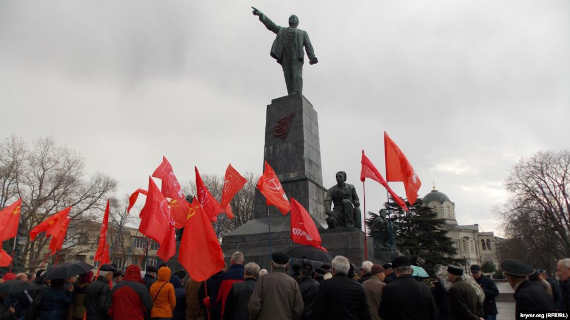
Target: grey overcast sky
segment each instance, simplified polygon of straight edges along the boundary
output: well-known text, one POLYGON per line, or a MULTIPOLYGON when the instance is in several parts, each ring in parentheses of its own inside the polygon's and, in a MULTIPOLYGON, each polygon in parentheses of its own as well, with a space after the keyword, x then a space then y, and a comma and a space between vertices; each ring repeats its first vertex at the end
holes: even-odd
MULTIPOLYGON (((85 159, 89 173, 101 172, 119 180, 118 196, 147 185, 148 177, 166 154, 183 184, 194 179, 193 167, 196 163, 203 174, 223 174, 229 161, 240 171, 262 173, 265 106, 286 92, 280 66, 268 55, 274 36, 251 14, 250 5, 256 6, 280 25, 286 25, 289 14, 295 13, 310 37, 320 64, 304 67, 304 93, 318 111, 325 186, 334 185, 334 172, 344 168, 359 191, 360 149, 364 149, 380 171, 384 171, 382 134, 385 129, 405 152, 424 184, 419 195, 425 195, 434 185, 453 199, 459 224, 479 223, 481 230, 502 233, 501 221, 495 209, 508 199, 503 183, 515 162, 540 150, 568 149, 570 134, 569 77, 569 0, 462 0, 288 1, 108 0, 98 1, 56 0, 45 1, 5 0, 0 1, 0 137, 19 136, 29 142, 49 135, 59 144, 77 150, 85 159)), ((377 209, 385 198, 385 191, 368 181, 368 209, 377 209)), ((395 191, 403 195, 403 188, 394 182, 395 191)))

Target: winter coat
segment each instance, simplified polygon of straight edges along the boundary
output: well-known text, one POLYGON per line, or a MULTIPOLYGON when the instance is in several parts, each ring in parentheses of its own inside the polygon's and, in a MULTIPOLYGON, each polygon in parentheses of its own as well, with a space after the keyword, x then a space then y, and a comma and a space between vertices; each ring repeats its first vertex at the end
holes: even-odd
POLYGON ((339 274, 335 274, 332 279, 323 282, 320 286, 318 294, 313 309, 313 319, 318 319, 322 320, 329 319, 370 319, 369 311, 364 290, 361 284, 356 281, 349 278, 345 275, 339 274))
POLYGON ((207 289, 207 293, 209 300, 209 306, 204 305, 204 299, 206 296, 206 291, 203 283, 199 292, 199 300, 209 314, 209 320, 221 320, 221 306, 217 302, 218 292, 225 273, 221 271, 216 274, 210 277, 205 283, 207 289))
POLYGON ((279 270, 270 273, 259 278, 248 304, 249 319, 254 320, 296 320, 301 319, 304 306, 298 283, 294 278, 279 270))
POLYGON ((244 282, 244 266, 240 264, 233 264, 224 274, 221 281, 216 300, 216 302, 220 307, 220 317, 223 318, 226 300, 229 293, 234 283, 244 282))
POLYGON ((186 312, 185 311, 186 320, 204 320, 206 314, 204 308, 201 303, 199 297, 199 293, 201 286, 201 282, 196 282, 189 278, 187 281, 185 286, 186 312))
POLYGON ((0 320, 15 320, 17 319, 15 315, 9 311, 9 305, 4 304, 1 300, 0 303, 0 320))
POLYGON ((560 311, 565 312, 570 312, 570 280, 565 280, 567 281, 560 281, 561 297, 560 303, 559 305, 560 311))
POLYGON ((142 283, 140 273, 140 267, 133 265, 129 265, 126 270, 124 279, 115 286, 112 291, 112 320, 143 320, 149 318, 152 307, 152 301, 149 293, 144 284, 142 283))
POLYGON ((171 269, 165 266, 158 269, 158 280, 151 285, 150 294, 153 302, 153 306, 151 312, 151 318, 172 318, 174 309, 176 305, 176 299, 174 287, 170 282, 171 274, 171 269))
POLYGON ((254 290, 256 283, 256 279, 249 278, 242 282, 235 283, 232 287, 227 297, 223 319, 226 320, 249 320, 248 307, 248 303, 251 296, 254 290))
POLYGON ((383 282, 376 276, 374 276, 369 279, 363 282, 363 286, 365 293, 370 314, 371 320, 380 320, 380 315, 379 317, 378 310, 380 305, 383 289, 387 284, 383 282))
POLYGON ((548 295, 541 284, 529 280, 525 280, 519 284, 515 291, 514 296, 516 302, 515 309, 515 314, 524 313, 553 312, 555 309, 552 298, 548 295))
POLYGON ((433 297, 429 288, 422 282, 417 281, 409 275, 402 275, 386 285, 383 290, 379 311, 379 314, 382 319, 397 320, 433 320, 437 319, 437 308, 433 297))
POLYGON ((561 290, 558 281, 555 280, 547 277, 546 281, 548 281, 551 286, 552 290, 553 296, 554 305, 557 311, 560 310, 562 297, 561 296, 561 290))
POLYGON ((99 276, 95 282, 91 283, 87 289, 87 294, 85 299, 85 303, 87 314, 87 320, 105 320, 110 319, 109 313, 112 303, 111 291, 110 288, 109 283, 103 276, 99 276))
POLYGON ((172 320, 185 320, 186 307, 185 294, 186 296, 185 290, 182 286, 180 279, 174 275, 170 281, 173 285, 175 290, 176 306, 173 311, 173 315, 172 320))
POLYGON ((431 289, 432 294, 436 303, 438 311, 438 320, 449 320, 449 301, 448 292, 440 280, 433 283, 434 286, 431 289))
POLYGON ((72 304, 71 309, 72 307, 71 313, 72 319, 80 319, 82 320, 85 314, 86 310, 85 302, 87 294, 87 290, 89 283, 74 284, 74 290, 72 294, 72 304))
POLYGON ((57 320, 66 319, 72 300, 72 293, 61 288, 47 288, 36 296, 28 314, 26 315, 26 319, 53 320, 57 320))
POLYGON ((495 299, 499 295, 499 291, 494 281, 489 278, 485 276, 481 275, 480 279, 476 279, 477 283, 481 286, 485 294, 485 298, 483 308, 485 316, 490 315, 497 315, 497 308, 495 299))
POLYGON ((315 301, 319 291, 320 286, 319 282, 311 278, 307 277, 302 277, 299 285, 304 305, 303 320, 309 320, 313 319, 313 309, 315 301))
POLYGON ((474 287, 466 280, 461 279, 456 281, 449 290, 449 320, 479 320, 483 314, 481 314, 483 309, 476 291, 474 287))

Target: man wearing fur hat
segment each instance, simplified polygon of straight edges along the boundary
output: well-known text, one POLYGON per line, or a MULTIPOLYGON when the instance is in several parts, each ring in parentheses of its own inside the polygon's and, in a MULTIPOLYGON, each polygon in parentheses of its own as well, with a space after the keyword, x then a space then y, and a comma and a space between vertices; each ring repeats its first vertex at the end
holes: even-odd
POLYGON ((528 277, 533 271, 532 267, 516 260, 505 260, 501 266, 508 281, 514 291, 514 296, 516 303, 515 308, 515 312, 518 317, 520 313, 535 313, 552 312, 555 310, 552 298, 548 295, 542 286, 536 282, 529 281, 528 277))
POLYGON ((447 270, 448 272, 448 280, 453 284, 449 290, 449 313, 450 319, 465 320, 485 320, 482 317, 483 306, 473 286, 464 279, 462 267, 450 265, 447 270))
POLYGON ((282 253, 272 253, 272 272, 264 276, 259 278, 248 304, 249 319, 256 320, 277 320, 300 319, 303 313, 304 305, 299 286, 296 280, 286 273, 289 259, 288 256, 282 253))

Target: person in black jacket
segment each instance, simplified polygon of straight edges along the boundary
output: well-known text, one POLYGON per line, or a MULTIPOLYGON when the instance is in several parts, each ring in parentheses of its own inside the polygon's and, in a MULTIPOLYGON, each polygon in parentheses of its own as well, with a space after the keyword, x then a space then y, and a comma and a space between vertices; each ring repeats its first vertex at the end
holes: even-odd
POLYGON ((502 264, 502 269, 509 283, 514 290, 515 306, 515 314, 518 320, 521 313, 537 313, 554 312, 555 308, 552 299, 545 291, 543 286, 536 282, 532 282, 528 280, 528 277, 533 271, 531 267, 517 260, 505 260, 502 264))
POLYGON ((387 284, 391 282, 396 279, 396 276, 393 270, 393 268, 392 263, 387 263, 383 265, 384 270, 385 270, 384 272, 386 276, 384 280, 385 283, 387 284))
POLYGON ((485 294, 485 298, 483 306, 485 320, 495 320, 498 312, 495 299, 499 295, 499 291, 495 283, 490 279, 482 274, 481 269, 479 265, 472 265, 470 268, 473 277, 483 290, 485 294))
POLYGON ((260 270, 260 266, 254 262, 250 262, 244 266, 244 282, 234 283, 227 297, 224 315, 223 316, 223 320, 249 320, 248 305, 249 299, 255 288, 257 278, 260 270))
POLYGON ((385 286, 383 290, 381 302, 379 309, 379 314, 382 319, 391 320, 409 319, 418 320, 436 320, 438 315, 435 301, 429 288, 423 282, 417 281, 412 277, 412 271, 411 264, 408 257, 400 256, 395 258, 392 264, 397 278, 385 286))
POLYGON ((313 319, 318 320, 332 320, 337 319, 341 320, 348 319, 361 319, 370 320, 370 315, 363 286, 356 281, 348 277, 350 266, 349 260, 343 256, 336 256, 332 261, 333 278, 322 282, 313 309, 313 319))
POLYGON ((157 271, 156 267, 155 267, 151 265, 147 265, 145 274, 143 279, 144 283, 148 290, 150 290, 150 288, 155 281, 156 281, 156 275, 157 271))
POLYGON ((302 265, 301 274, 299 280, 299 285, 304 304, 303 320, 308 320, 312 319, 313 306, 319 291, 320 283, 312 278, 313 268, 311 264, 306 263, 302 265))
POLYGON ((99 276, 94 282, 90 284, 86 291, 85 304, 87 320, 106 320, 110 319, 109 312, 112 302, 112 296, 110 286, 110 282, 112 281, 114 269, 111 265, 102 265, 99 276))
POLYGON ((546 281, 550 284, 552 291, 553 299, 556 310, 560 309, 561 296, 560 287, 557 281, 548 277, 548 275, 545 270, 541 269, 538 272, 538 274, 539 278, 546 281))

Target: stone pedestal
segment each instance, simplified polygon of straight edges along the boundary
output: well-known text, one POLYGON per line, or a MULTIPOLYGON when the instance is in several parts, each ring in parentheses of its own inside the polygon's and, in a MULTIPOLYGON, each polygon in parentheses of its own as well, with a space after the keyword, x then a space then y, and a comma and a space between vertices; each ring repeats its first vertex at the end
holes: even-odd
MULTIPOLYGON (((272 100, 271 104, 267 106, 266 117, 264 158, 276 172, 288 197, 294 198, 302 204, 312 216, 321 234, 323 244, 333 256, 339 254, 347 256, 354 263, 360 263, 363 259, 364 234, 360 230, 354 229, 327 231, 322 227, 326 225, 325 219, 324 200, 326 190, 322 185, 322 174, 317 113, 310 102, 303 95, 295 94, 272 100)), ((265 267, 269 266, 271 253, 279 251, 285 252, 295 246, 289 236, 290 222, 289 215, 284 216, 274 207, 267 207, 265 198, 257 190, 254 205, 254 218, 223 238, 222 247, 225 256, 229 257, 236 249, 244 252, 247 261, 254 261, 265 267)), ((372 247, 371 242, 368 249, 371 254, 372 247)))
MULTIPOLYGON (((266 117, 264 158, 277 174, 286 193, 289 198, 294 198, 301 203, 319 224, 323 224, 325 220, 324 201, 325 189, 322 185, 322 175, 317 113, 310 102, 303 95, 295 94, 275 99, 267 106, 266 117)), ((267 208, 265 199, 260 192, 256 191, 254 210, 254 218, 281 216, 278 210, 271 206, 267 208)))

